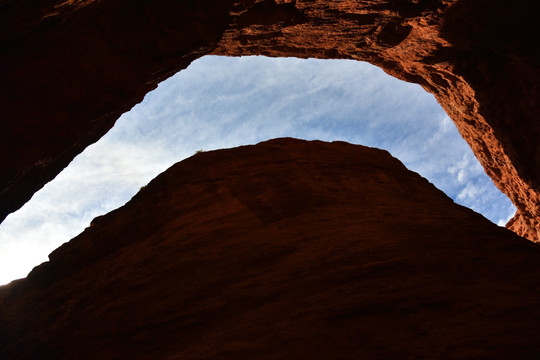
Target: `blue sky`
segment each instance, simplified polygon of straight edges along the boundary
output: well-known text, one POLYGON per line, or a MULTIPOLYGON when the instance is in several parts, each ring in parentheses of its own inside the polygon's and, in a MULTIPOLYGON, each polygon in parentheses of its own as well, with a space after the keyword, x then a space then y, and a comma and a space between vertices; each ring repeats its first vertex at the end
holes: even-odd
POLYGON ((232 58, 211 56, 198 59, 188 68, 160 84, 157 90, 147 95, 143 102, 121 117, 114 128, 97 143, 91 146, 17 212, 10 215, 0 226, 0 284, 25 276, 33 267, 46 260, 49 253, 84 230, 92 219, 124 204, 144 185, 173 164, 192 155, 199 149, 210 150, 237 146, 285 136, 305 139, 338 140, 386 149, 412 170, 418 172, 459 203, 473 209, 499 225, 503 225, 516 211, 509 200, 495 188, 451 121, 432 96, 417 85, 403 82, 389 76, 374 66, 357 61, 254 57, 232 58))

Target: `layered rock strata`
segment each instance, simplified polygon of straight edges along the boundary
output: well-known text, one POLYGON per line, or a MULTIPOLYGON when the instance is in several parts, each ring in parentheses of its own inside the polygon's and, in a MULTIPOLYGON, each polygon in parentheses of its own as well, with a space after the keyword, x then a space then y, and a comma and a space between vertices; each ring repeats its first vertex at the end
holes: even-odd
POLYGON ((540 357, 540 247, 456 204, 426 180, 407 169, 385 151, 347 144, 278 139, 256 145, 199 154, 175 165, 152 181, 123 207, 93 221, 87 230, 49 255, 51 260, 34 269, 27 278, 0 288, 0 359, 294 359, 421 359, 532 359, 540 357))
POLYGON ((419 84, 434 95, 453 120, 496 185, 509 196, 519 210, 508 227, 532 240, 538 239, 540 207, 540 161, 538 113, 540 74, 538 63, 536 1, 470 0, 331 1, 327 0, 196 0, 129 1, 125 0, 81 1, 49 0, 45 1, 3 0, 0 4, 0 55, 2 121, 0 135, 0 151, 5 155, 0 160, 0 219, 18 208, 87 146, 101 137, 122 113, 128 110, 159 82, 185 67, 193 60, 206 54, 286 56, 353 59, 367 61, 380 67, 393 76, 419 84))

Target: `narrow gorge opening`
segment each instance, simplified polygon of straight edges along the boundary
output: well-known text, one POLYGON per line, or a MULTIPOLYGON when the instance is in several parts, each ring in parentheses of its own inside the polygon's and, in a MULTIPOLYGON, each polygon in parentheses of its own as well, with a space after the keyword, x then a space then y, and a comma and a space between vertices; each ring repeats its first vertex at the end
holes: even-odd
POLYGON ((104 214, 124 204, 143 186, 168 167, 200 150, 205 151, 254 143, 277 137, 292 137, 330 141, 338 140, 385 149, 404 163, 408 168, 421 174, 458 203, 471 208, 501 226, 513 215, 515 209, 506 196, 496 189, 451 121, 434 99, 418 85, 397 80, 371 64, 348 60, 324 60, 288 58, 245 57, 237 58, 206 56, 192 63, 189 68, 165 81, 141 103, 120 118, 114 128, 97 143, 91 146, 17 212, 8 216, 0 226, 1 284, 25 276, 33 267, 46 260, 51 251, 80 233, 94 217, 104 214))

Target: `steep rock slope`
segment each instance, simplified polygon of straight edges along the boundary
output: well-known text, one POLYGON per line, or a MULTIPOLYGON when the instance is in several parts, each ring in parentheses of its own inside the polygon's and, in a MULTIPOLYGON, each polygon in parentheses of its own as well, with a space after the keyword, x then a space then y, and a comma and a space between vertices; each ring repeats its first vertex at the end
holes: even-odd
POLYGON ((347 144, 278 139, 252 146, 198 154, 175 165, 155 179, 123 207, 97 219, 83 233, 51 254, 50 261, 36 268, 27 278, 0 288, 0 359, 289 359, 436 359, 531 359, 540 357, 540 247, 456 204, 419 175, 408 170, 385 151, 347 144))
POLYGON ((185 67, 194 59, 206 54, 289 56, 367 60, 400 79, 418 83, 437 98, 496 184, 517 206, 518 212, 508 226, 532 240, 538 239, 540 208, 540 128, 538 124, 540 71, 538 66, 539 52, 535 0, 403 0, 341 1, 319 0, 187 0, 183 1, 71 0, 1 0, 0 5, 0 86, 2 115, 0 151, 7 156, 0 158, 0 220, 23 204, 88 145, 101 137, 122 113, 128 110, 159 82, 185 67))

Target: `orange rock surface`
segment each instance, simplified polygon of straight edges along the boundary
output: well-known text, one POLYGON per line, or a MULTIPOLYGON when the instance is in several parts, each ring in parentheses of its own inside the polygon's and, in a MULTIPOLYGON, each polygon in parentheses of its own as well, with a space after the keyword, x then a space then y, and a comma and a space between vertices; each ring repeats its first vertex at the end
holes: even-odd
POLYGON ((497 186, 510 197, 519 210, 508 227, 532 240, 538 240, 540 205, 540 128, 538 124, 540 75, 536 1, 477 0, 345 1, 315 0, 192 0, 126 1, 2 0, 0 4, 0 85, 2 116, 0 138, 0 189, 0 219, 21 206, 40 188, 70 162, 73 157, 111 128, 118 117, 138 102, 161 81, 185 67, 193 60, 206 54, 290 56, 328 58, 347 58, 367 61, 380 67, 393 76, 419 84, 434 95, 456 124, 459 130, 497 186))
POLYGON ((49 255, 51 260, 34 269, 28 277, 0 288, 0 359, 439 359, 540 359, 540 247, 456 204, 426 180, 408 169, 385 151, 338 142, 329 143, 279 139, 252 146, 196 154, 157 177, 123 207, 95 220, 87 230, 49 255))

